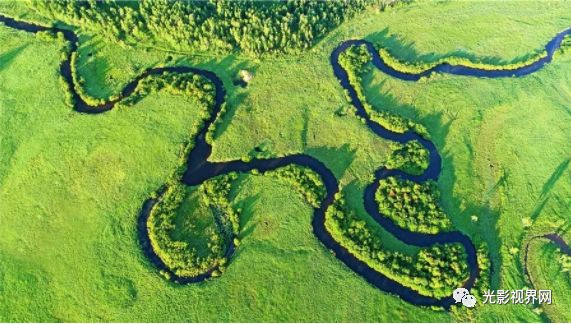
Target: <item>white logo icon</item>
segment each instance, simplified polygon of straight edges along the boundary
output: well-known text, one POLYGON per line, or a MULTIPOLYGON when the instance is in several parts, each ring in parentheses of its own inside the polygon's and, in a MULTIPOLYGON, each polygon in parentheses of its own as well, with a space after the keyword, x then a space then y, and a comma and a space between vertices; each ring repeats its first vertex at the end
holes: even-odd
POLYGON ((476 304, 476 300, 475 296, 471 295, 467 294, 469 295, 465 295, 462 299, 462 304, 467 307, 471 308, 475 306, 476 304))
POLYGON ((453 294, 453 298, 457 304, 458 303, 461 302, 463 297, 466 295, 469 295, 469 291, 465 288, 458 288, 454 290, 453 294))
POLYGON ((453 298, 457 304, 461 302, 464 306, 471 308, 475 306, 477 301, 476 300, 475 296, 469 294, 469 291, 465 288, 458 288, 454 290, 453 294, 453 298))

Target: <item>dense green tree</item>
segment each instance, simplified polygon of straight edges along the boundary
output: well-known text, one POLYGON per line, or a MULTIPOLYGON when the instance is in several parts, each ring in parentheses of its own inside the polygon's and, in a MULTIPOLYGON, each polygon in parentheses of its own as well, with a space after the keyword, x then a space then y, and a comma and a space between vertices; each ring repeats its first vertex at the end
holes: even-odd
POLYGON ((326 191, 319 175, 315 172, 308 168, 295 165, 291 165, 272 171, 266 172, 266 174, 273 175, 284 180, 293 186, 295 190, 299 192, 300 194, 306 201, 308 203, 315 208, 318 208, 326 194, 326 191))
POLYGON ((427 233, 436 233, 442 230, 446 230, 451 227, 451 223, 439 205, 439 192, 434 182, 430 181, 423 183, 418 183, 393 177, 380 180, 378 190, 375 195, 375 199, 379 205, 379 212, 392 220, 397 224, 402 227, 413 231, 427 233))
POLYGON ((429 152, 422 145, 419 141, 414 140, 406 143, 407 144, 391 143, 392 153, 387 161, 386 166, 391 169, 398 169, 410 174, 419 175, 429 166, 429 152))

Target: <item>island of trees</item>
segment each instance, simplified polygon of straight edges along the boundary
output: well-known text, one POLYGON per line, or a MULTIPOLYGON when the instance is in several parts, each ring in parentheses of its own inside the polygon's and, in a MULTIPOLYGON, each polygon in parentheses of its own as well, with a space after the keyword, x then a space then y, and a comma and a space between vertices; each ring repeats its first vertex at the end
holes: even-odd
POLYGON ((429 181, 422 183, 417 183, 407 180, 400 179, 397 177, 390 177, 380 180, 378 190, 375 195, 375 199, 379 207, 379 211, 382 215, 391 219, 398 225, 411 231, 434 234, 451 228, 451 222, 440 207, 438 201, 439 199, 438 190, 435 182, 429 181))

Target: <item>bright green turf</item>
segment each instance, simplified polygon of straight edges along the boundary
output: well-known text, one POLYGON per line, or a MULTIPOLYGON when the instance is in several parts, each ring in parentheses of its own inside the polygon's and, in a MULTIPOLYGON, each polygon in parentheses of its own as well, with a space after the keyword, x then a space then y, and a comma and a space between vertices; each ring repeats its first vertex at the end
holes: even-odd
MULTIPOLYGON (((197 117, 186 99, 160 94, 146 99, 131 108, 95 116, 79 115, 63 105, 63 93, 58 81, 58 45, 35 40, 33 36, 0 27, 0 280, 0 320, 133 321, 451 321, 449 315, 412 306, 371 287, 324 250, 310 230, 311 211, 289 187, 272 178, 250 177, 239 185, 234 202, 243 208, 244 240, 223 277, 205 283, 181 287, 165 282, 143 256, 136 237, 136 217, 141 204, 173 171, 183 140, 189 136, 188 127, 197 117)), ((513 61, 543 47, 554 34, 571 24, 571 3, 423 2, 383 13, 367 12, 340 27, 305 56, 279 59, 249 60, 240 56, 213 57, 121 48, 93 36, 83 34, 79 70, 91 95, 105 97, 115 92, 144 67, 163 62, 169 54, 179 64, 189 63, 216 71, 225 81, 230 108, 216 134, 211 160, 243 158, 257 146, 265 146, 274 156, 306 151, 326 163, 341 181, 349 204, 370 222, 362 207, 362 190, 388 154, 387 142, 377 137, 352 116, 339 117, 334 113, 347 104, 328 63, 330 51, 343 39, 366 37, 387 46, 395 56, 409 60, 433 60, 445 55, 463 55, 513 61), (230 81, 242 67, 254 72, 253 82, 245 89, 233 87, 230 81)), ((509 248, 521 248, 524 217, 532 218, 534 225, 525 232, 553 230, 568 219, 571 191, 568 166, 570 147, 571 55, 564 55, 542 72, 522 79, 491 80, 444 76, 418 84, 398 81, 376 72, 364 81, 370 101, 380 107, 419 120, 428 127, 445 162, 440 183, 445 211, 452 217, 454 224, 478 241, 487 241, 493 254, 495 269, 493 288, 507 289, 525 286, 519 255, 510 255, 509 248), (477 223, 470 221, 471 214, 480 217, 477 223)), ((457 320, 503 321, 537 321, 542 319, 525 307, 492 306, 455 314, 457 320)), ((389 248, 415 251, 385 233, 382 239, 389 248)), ((11 12, 22 13, 21 8, 11 8, 11 12)))

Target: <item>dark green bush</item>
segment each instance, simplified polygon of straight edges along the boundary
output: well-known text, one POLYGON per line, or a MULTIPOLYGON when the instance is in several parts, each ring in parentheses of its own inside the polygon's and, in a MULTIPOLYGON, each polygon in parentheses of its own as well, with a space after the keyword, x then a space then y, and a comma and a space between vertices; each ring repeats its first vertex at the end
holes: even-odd
POLYGON ((398 169, 410 174, 417 175, 421 175, 429 165, 429 152, 416 140, 405 143, 407 144, 393 143, 389 144, 392 152, 386 163, 387 168, 394 169, 398 169))
POLYGON ((379 206, 379 212, 392 220, 398 225, 411 231, 426 233, 437 233, 442 230, 447 230, 451 228, 451 223, 439 206, 439 193, 438 189, 433 181, 429 181, 424 183, 418 183, 393 177, 380 180, 380 185, 378 190, 375 194, 375 199, 379 206))
POLYGON ((184 185, 180 183, 169 184, 166 190, 151 212, 147 223, 149 236, 153 250, 171 271, 178 276, 185 277, 194 277, 209 271, 216 270, 222 271, 224 266, 227 262, 225 255, 228 244, 233 241, 239 230, 239 215, 231 206, 228 198, 232 181, 236 179, 236 174, 230 174, 203 182, 199 189, 200 203, 210 208, 213 212, 218 231, 208 237, 209 255, 205 257, 199 257, 195 249, 190 246, 189 242, 174 240, 172 234, 176 226, 175 221, 177 211, 181 206, 186 194, 184 185))
POLYGON ((197 74, 189 73, 185 73, 163 72, 163 75, 152 75, 140 80, 134 92, 129 97, 124 99, 123 103, 127 105, 132 105, 139 101, 146 96, 164 89, 169 93, 177 95, 182 95, 197 100, 200 105, 203 119, 208 118, 211 114, 215 99, 215 88, 211 81, 197 74))
POLYGON ((485 291, 490 289, 491 281, 491 262, 490 262, 488 246, 485 242, 480 244, 477 250, 477 259, 480 272, 475 284, 473 293, 482 298, 485 291))
POLYGON ((424 62, 417 62, 413 63, 400 61, 391 54, 387 49, 381 48, 379 54, 383 61, 394 69, 403 73, 416 74, 422 73, 440 64, 447 63, 453 65, 464 66, 484 70, 515 70, 530 65, 539 60, 547 56, 547 52, 544 50, 535 53, 528 58, 519 62, 500 64, 493 64, 480 62, 476 62, 466 58, 452 56, 450 57, 445 57, 430 63, 424 62))
POLYGON ((209 180, 203 183, 200 188, 202 202, 214 209, 219 216, 218 218, 224 233, 227 237, 232 239, 238 234, 240 229, 239 216, 237 212, 232 207, 228 197, 230 193, 232 182, 236 180, 238 176, 236 173, 229 173, 229 174, 217 177, 209 180))
POLYGON ((284 180, 293 186, 307 202, 309 204, 315 208, 318 208, 325 197, 326 191, 319 175, 313 171, 311 169, 294 165, 290 165, 273 171, 266 172, 266 174, 272 175, 284 180))
POLYGON ((64 101, 67 107, 73 108, 75 104, 75 100, 73 96, 73 94, 67 81, 61 76, 59 78, 60 84, 64 92, 64 101))

